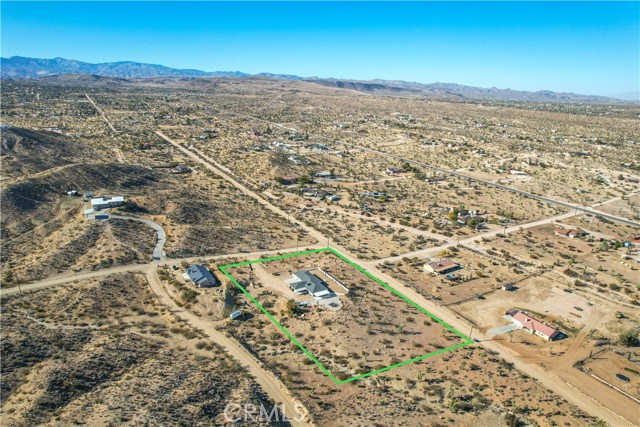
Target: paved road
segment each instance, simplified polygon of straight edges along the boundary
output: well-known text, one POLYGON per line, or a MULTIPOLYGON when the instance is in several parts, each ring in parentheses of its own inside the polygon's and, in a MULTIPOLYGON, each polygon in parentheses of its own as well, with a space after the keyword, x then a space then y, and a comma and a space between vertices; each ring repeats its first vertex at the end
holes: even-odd
POLYGON ((100 220, 117 219, 133 221, 143 223, 153 228, 157 233, 157 243, 153 251, 152 256, 153 260, 161 260, 165 259, 165 255, 163 249, 164 245, 166 241, 166 234, 163 228, 158 224, 148 219, 133 217, 110 214, 104 214, 96 213, 87 217, 87 218, 91 220, 96 220, 96 215, 103 215, 104 217, 98 219, 100 220))
POLYGON ((333 141, 341 144, 373 153, 382 156, 398 160, 430 169, 446 174, 455 176, 498 188, 552 204, 588 214, 598 215, 610 220, 626 224, 631 226, 640 228, 640 222, 635 221, 598 211, 590 207, 579 206, 547 197, 493 182, 469 176, 459 172, 430 165, 426 163, 404 158, 400 156, 369 148, 353 144, 340 141, 333 141))
POLYGON ((131 217, 118 215, 110 215, 110 219, 111 218, 134 221, 143 223, 153 228, 157 233, 157 243, 153 251, 153 260, 161 260, 165 259, 165 255, 163 250, 166 239, 166 234, 163 228, 158 224, 150 220, 142 218, 131 217))

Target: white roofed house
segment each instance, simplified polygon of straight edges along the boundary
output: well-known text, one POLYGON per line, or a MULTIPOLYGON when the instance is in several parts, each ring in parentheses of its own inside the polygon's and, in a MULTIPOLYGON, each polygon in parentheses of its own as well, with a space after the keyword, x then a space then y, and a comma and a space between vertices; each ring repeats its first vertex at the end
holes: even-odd
POLYGON ((97 210, 106 209, 124 205, 124 196, 114 196, 116 197, 108 196, 99 197, 91 199, 91 205, 92 209, 97 210))
POLYGON ((324 299, 335 295, 328 287, 328 286, 325 282, 315 275, 306 270, 292 272, 293 278, 284 282, 298 295, 309 294, 317 299, 324 299))
POLYGON ((389 167, 391 168, 387 168, 386 173, 389 175, 396 175, 404 173, 405 171, 404 169, 397 167, 389 167))

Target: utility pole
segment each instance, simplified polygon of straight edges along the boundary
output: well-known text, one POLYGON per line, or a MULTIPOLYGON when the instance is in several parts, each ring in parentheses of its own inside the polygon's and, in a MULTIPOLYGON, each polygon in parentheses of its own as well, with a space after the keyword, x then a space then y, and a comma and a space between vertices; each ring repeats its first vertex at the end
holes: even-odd
POLYGON ((469 339, 472 339, 473 325, 471 325, 471 327, 469 335, 469 339))

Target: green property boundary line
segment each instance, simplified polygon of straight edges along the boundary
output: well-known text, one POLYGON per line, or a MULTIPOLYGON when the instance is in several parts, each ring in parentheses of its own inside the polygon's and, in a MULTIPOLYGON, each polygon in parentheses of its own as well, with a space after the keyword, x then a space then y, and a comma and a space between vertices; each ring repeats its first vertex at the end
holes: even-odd
POLYGON ((422 307, 389 285, 373 275, 363 268, 332 248, 325 248, 309 250, 272 257, 219 266, 219 270, 235 284, 261 311, 265 313, 270 320, 293 342, 330 378, 339 385, 361 379, 412 363, 454 350, 474 343, 474 341, 422 307), (261 263, 311 254, 320 253, 322 252, 329 252, 346 262, 388 290, 425 314, 451 332, 463 339, 461 343, 401 362, 342 380, 338 379, 319 361, 283 326, 279 323, 277 319, 254 298, 227 270, 233 268, 257 263, 261 263))

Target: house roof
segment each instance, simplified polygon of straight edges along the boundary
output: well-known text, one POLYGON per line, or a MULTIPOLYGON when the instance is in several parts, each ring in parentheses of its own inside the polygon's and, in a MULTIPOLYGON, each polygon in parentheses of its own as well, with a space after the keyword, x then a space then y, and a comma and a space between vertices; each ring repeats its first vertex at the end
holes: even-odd
POLYGON ((556 230, 557 233, 565 236, 586 234, 587 233, 583 230, 579 228, 573 229, 566 229, 560 228, 556 230))
POLYGON ((443 258, 443 259, 437 261, 429 262, 428 264, 435 272, 444 271, 454 267, 458 267, 458 264, 447 258, 443 258))
POLYGON ((204 265, 196 264, 189 267, 186 272, 190 279, 195 283, 199 285, 203 284, 212 283, 218 283, 217 279, 213 275, 204 265))
POLYGON ((513 315, 513 319, 517 321, 525 327, 531 330, 539 333, 548 337, 552 337, 561 331, 533 318, 523 311, 520 311, 513 315))
POLYGON ((315 275, 306 270, 291 272, 294 277, 298 278, 299 282, 295 282, 291 285, 295 289, 299 289, 302 287, 306 287, 309 293, 313 295, 319 294, 330 293, 330 292, 325 283, 319 278, 315 275), (303 284, 301 286, 297 284, 303 284))
POLYGON ((120 203, 118 202, 124 203, 124 197, 122 196, 114 196, 116 197, 108 196, 103 196, 105 197, 101 197, 95 198, 91 200, 91 204, 92 206, 107 203, 120 203))

